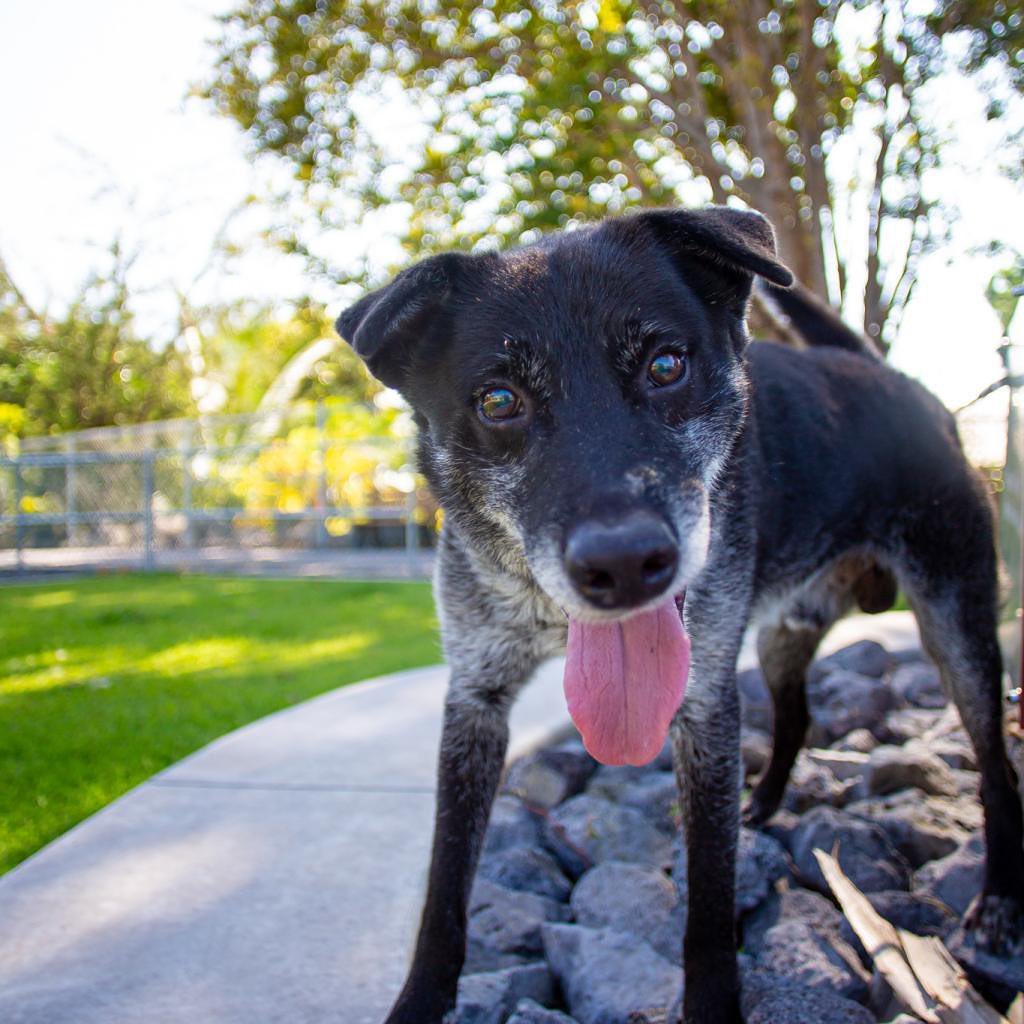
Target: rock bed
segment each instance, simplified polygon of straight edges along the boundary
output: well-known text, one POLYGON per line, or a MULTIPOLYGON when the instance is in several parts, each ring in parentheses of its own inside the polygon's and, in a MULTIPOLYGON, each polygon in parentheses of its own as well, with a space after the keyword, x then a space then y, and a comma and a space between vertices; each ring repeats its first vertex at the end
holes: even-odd
MULTIPOLYGON (((741 829, 736 877, 744 1011, 747 1024, 874 1024, 879 1021, 913 1022, 899 1012, 853 932, 830 898, 812 851, 837 847, 840 866, 885 918, 916 934, 941 936, 985 993, 997 999, 1024 987, 1024 957, 1000 959, 978 952, 959 927, 961 916, 981 886, 983 858, 978 780, 973 753, 954 709, 947 705, 935 668, 916 651, 893 653, 864 640, 816 663, 809 674, 808 696, 813 718, 809 749, 798 758, 782 808, 764 830, 741 829)), ((678 832, 678 798, 668 750, 645 769, 598 766, 575 737, 512 764, 494 808, 470 905, 467 959, 454 1024, 660 1024, 678 1019, 683 979, 679 962, 687 898, 685 855, 678 832)), ((771 705, 759 671, 741 673, 745 786, 763 770, 770 748, 771 705)), ((1013 740, 1013 756, 1021 766, 1021 744, 1013 740)))

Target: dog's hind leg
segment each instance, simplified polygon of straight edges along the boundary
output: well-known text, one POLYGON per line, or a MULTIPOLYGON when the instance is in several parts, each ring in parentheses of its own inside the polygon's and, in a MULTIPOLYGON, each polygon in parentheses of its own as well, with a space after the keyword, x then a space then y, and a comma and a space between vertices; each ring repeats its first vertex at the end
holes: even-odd
POLYGON ((767 822, 778 809, 795 760, 803 745, 810 720, 806 696, 806 672, 829 625, 805 624, 789 625, 784 622, 776 622, 761 628, 758 634, 758 652, 762 672, 772 698, 773 708, 773 743, 771 757, 767 768, 757 782, 744 813, 745 822, 755 826, 767 822))
POLYGON ((794 763, 804 742, 810 721, 806 696, 806 674, 818 647, 832 625, 856 604, 864 611, 875 613, 891 608, 896 596, 896 581, 890 569, 880 564, 873 555, 854 552, 838 559, 795 594, 790 605, 776 618, 762 627, 758 635, 758 652, 761 669, 773 702, 773 747, 769 764, 756 786, 743 815, 748 825, 759 825, 767 822, 778 809, 794 763))
POLYGON ((1002 663, 997 634, 997 565, 990 512, 981 497, 948 521, 957 523, 956 534, 936 538, 930 528, 924 557, 913 558, 906 570, 905 584, 918 620, 925 648, 938 666, 947 692, 952 696, 974 748, 981 775, 981 796, 984 807, 986 862, 984 889, 968 912, 967 924, 974 927, 976 938, 994 951, 1024 953, 1024 821, 1015 772, 1006 754, 1003 724, 1002 663))

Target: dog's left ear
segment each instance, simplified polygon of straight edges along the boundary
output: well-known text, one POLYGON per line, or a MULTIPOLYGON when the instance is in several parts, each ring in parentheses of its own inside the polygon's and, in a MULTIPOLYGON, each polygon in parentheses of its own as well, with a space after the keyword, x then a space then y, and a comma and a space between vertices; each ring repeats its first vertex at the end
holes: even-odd
POLYGON ((734 280, 744 302, 748 298, 754 274, 760 276, 780 287, 789 288, 794 282, 794 275, 778 260, 774 231, 769 221, 759 213, 723 206, 713 206, 695 210, 655 210, 637 214, 635 219, 645 224, 674 257, 690 266, 705 264, 734 280))

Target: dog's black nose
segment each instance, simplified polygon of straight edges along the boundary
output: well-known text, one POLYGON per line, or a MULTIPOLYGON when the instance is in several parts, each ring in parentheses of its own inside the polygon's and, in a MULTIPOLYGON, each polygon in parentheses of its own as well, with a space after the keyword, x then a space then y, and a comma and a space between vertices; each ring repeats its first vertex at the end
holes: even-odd
POLYGON ((666 523, 650 513, 633 513, 613 523, 590 521, 582 522, 570 532, 565 549, 566 569, 577 591, 592 604, 605 609, 631 608, 661 595, 674 578, 678 563, 678 549, 674 538, 666 523))

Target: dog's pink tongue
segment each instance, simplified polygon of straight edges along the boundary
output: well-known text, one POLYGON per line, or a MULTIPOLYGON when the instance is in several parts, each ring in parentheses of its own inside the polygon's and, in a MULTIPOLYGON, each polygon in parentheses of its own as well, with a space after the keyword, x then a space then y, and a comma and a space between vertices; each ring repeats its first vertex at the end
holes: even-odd
POLYGON ((672 717, 682 702, 690 663, 690 645, 674 599, 669 599, 654 609, 613 624, 584 623, 570 618, 564 688, 570 714, 581 734, 586 748, 595 759, 607 765, 641 765, 649 763, 662 749, 672 717))

